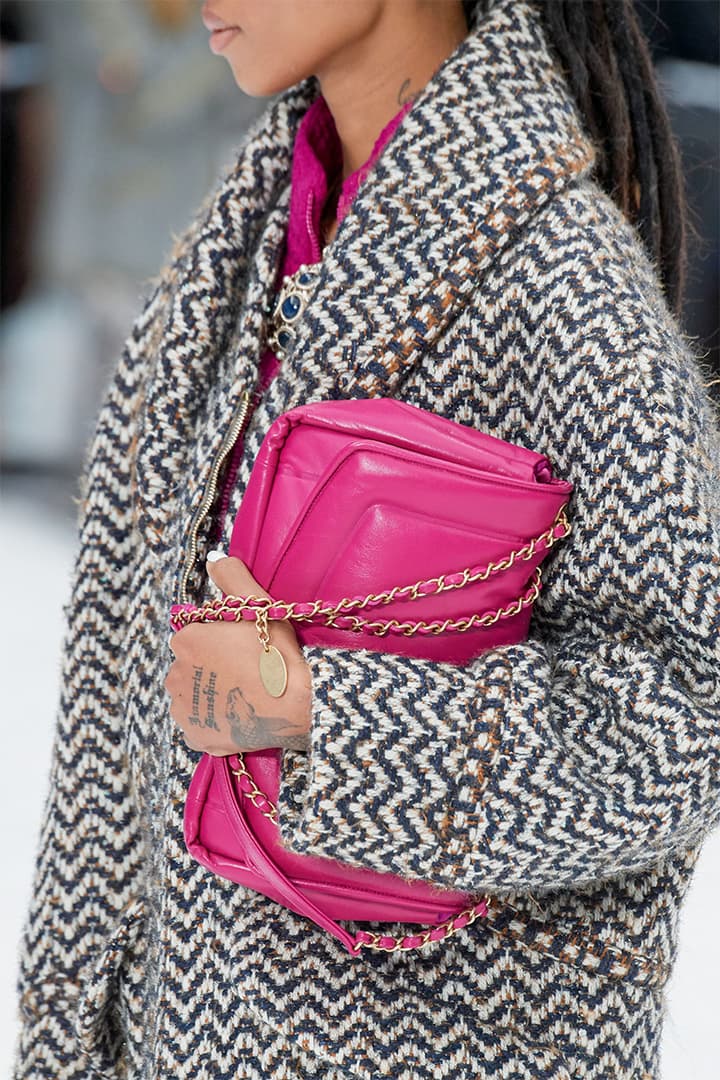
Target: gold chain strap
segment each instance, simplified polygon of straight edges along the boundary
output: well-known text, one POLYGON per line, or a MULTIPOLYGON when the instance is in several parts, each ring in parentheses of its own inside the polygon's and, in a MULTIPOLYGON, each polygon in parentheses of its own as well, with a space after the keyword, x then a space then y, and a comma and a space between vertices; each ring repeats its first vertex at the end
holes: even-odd
POLYGON ((445 922, 434 926, 416 935, 407 935, 399 939, 389 935, 366 931, 361 931, 355 935, 355 953, 359 952, 361 948, 373 949, 385 952, 405 951, 417 948, 446 939, 458 931, 472 924, 476 919, 488 915, 488 897, 482 897, 476 903, 453 916, 445 922))
POLYGON ((322 615, 325 626, 346 631, 364 632, 381 638, 392 632, 408 637, 419 633, 436 635, 447 632, 466 632, 476 627, 490 628, 501 619, 516 615, 526 607, 532 606, 539 596, 541 587, 541 570, 538 566, 534 572, 528 591, 504 607, 455 619, 410 622, 367 620, 354 615, 343 615, 342 600, 335 605, 325 607, 311 615, 302 611, 292 610, 298 606, 256 597, 247 598, 228 596, 222 601, 209 602, 194 610, 178 612, 173 618, 178 628, 194 622, 243 621, 248 617, 245 612, 253 612, 262 646, 268 639, 267 621, 315 621, 317 614, 322 615))
POLYGON ((355 631, 363 631, 376 636, 385 636, 392 631, 407 637, 420 633, 432 634, 436 635, 447 632, 465 632, 478 626, 490 627, 503 618, 516 615, 524 608, 533 605, 540 593, 541 581, 541 571, 539 566, 534 573, 528 592, 503 608, 483 613, 474 613, 469 616, 453 620, 449 619, 430 622, 422 620, 414 622, 400 622, 396 620, 380 621, 372 621, 353 616, 342 616, 344 622, 338 623, 335 615, 327 616, 324 626, 355 631))
MULTIPOLYGON (((480 897, 471 906, 458 913, 443 923, 437 924, 418 934, 405 936, 399 939, 392 936, 370 931, 360 931, 355 938, 355 951, 359 952, 361 948, 387 952, 406 951, 445 939, 465 927, 470 925, 478 918, 487 915, 488 897, 480 897)), ((238 780, 241 793, 250 800, 259 812, 277 826, 278 822, 278 814, 277 807, 257 786, 254 778, 247 768, 242 753, 236 753, 238 767, 229 770, 238 780)))
MULTIPOLYGON (((345 598, 331 605, 318 601, 307 603, 286 603, 255 597, 244 598, 228 596, 218 601, 210 601, 197 608, 178 611, 173 618, 178 629, 192 622, 245 619, 245 611, 254 613, 261 639, 267 638, 267 619, 308 622, 322 615, 325 619, 325 625, 343 629, 360 630, 380 635, 393 631, 409 636, 421 632, 437 634, 449 631, 463 632, 479 625, 488 627, 505 617, 513 615, 535 602, 540 591, 541 571, 537 567, 528 592, 504 608, 455 620, 429 622, 402 623, 395 620, 372 622, 347 613, 353 610, 363 610, 370 606, 385 605, 397 599, 416 599, 486 580, 493 574, 508 570, 519 559, 530 560, 542 544, 549 550, 571 531, 563 505, 550 529, 503 559, 483 567, 468 568, 457 574, 446 575, 363 597, 345 598)), ((488 897, 481 897, 471 906, 442 923, 416 934, 399 938, 361 930, 355 937, 355 951, 365 948, 386 952, 405 951, 443 940, 487 914, 488 897)), ((277 806, 257 786, 245 763, 244 754, 237 752, 237 767, 230 768, 243 795, 251 801, 257 810, 278 826, 277 806)))
POLYGON ((312 622, 322 618, 326 626, 355 632, 363 631, 379 637, 392 632, 411 637, 417 633, 438 634, 449 632, 465 632, 478 626, 488 627, 534 603, 540 592, 541 570, 537 568, 527 592, 507 606, 490 612, 477 613, 461 619, 411 622, 368 620, 349 613, 377 606, 384 606, 397 600, 415 600, 485 581, 492 575, 509 570, 518 560, 530 560, 543 545, 548 551, 571 531, 563 505, 552 525, 547 531, 498 561, 402 586, 360 597, 344 598, 331 604, 320 600, 308 602, 288 602, 259 597, 240 597, 230 595, 176 612, 174 620, 177 630, 193 622, 236 621, 254 618, 266 627, 266 620, 312 622))

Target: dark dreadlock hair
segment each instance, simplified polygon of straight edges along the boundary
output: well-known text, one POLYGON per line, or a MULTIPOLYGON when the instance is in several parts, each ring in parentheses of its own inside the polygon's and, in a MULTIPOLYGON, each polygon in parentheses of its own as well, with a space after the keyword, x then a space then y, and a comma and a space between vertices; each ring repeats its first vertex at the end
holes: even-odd
MULTIPOLYGON (((669 303, 677 315, 682 303, 685 270, 687 213, 681 162, 647 44, 631 0, 533 0, 541 15, 548 46, 555 52, 597 152, 596 179, 637 229, 658 270, 669 303)), ((491 8, 492 0, 462 0, 469 27, 491 8)))

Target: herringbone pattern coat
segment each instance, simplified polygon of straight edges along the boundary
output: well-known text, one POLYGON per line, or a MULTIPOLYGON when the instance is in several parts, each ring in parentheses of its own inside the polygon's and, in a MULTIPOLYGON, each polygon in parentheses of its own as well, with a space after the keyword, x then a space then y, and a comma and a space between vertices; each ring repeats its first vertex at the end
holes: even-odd
POLYGON ((405 954, 366 953, 354 960, 328 934, 258 894, 211 876, 188 857, 182 839, 182 801, 195 760, 169 716, 162 685, 168 662, 167 608, 175 596, 192 516, 243 391, 254 383, 274 274, 283 247, 293 135, 318 86, 310 79, 277 97, 248 134, 236 163, 183 239, 139 318, 102 409, 88 464, 67 639, 64 689, 33 904, 23 946, 21 984, 24 1030, 16 1077, 246 1080, 488 1078, 515 1080, 646 1080, 657 1077, 664 990, 676 951, 678 913, 703 837, 718 822, 720 727, 720 456, 718 435, 691 350, 669 313, 640 239, 592 179, 594 155, 532 7, 523 0, 500 0, 428 83, 368 177, 330 247, 294 351, 253 416, 225 538, 263 434, 277 414, 297 404, 337 396, 392 395, 548 454, 559 474, 574 481, 573 534, 553 555, 527 643, 490 651, 465 669, 391 656, 308 649, 315 693, 311 751, 284 753, 279 825, 291 849, 491 895, 490 914, 445 943, 405 954))

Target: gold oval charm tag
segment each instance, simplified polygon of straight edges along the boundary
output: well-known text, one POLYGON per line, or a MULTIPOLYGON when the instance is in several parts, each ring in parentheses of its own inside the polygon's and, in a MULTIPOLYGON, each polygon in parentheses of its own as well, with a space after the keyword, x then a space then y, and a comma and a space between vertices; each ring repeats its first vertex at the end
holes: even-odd
POLYGON ((265 689, 270 696, 278 698, 284 694, 287 686, 287 669, 283 656, 274 646, 270 646, 268 651, 263 650, 260 655, 259 666, 260 676, 265 689))

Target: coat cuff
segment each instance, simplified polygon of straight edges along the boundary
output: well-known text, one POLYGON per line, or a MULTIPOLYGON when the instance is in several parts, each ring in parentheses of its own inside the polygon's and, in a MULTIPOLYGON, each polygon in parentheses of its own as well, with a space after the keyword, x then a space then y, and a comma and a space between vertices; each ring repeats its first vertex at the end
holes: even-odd
POLYGON ((345 864, 454 888, 463 871, 479 825, 477 817, 478 799, 488 776, 488 767, 496 749, 492 721, 467 716, 470 690, 475 694, 475 683, 456 668, 384 653, 307 647, 302 649, 312 677, 312 715, 309 752, 282 751, 277 825, 282 845, 294 853, 334 859, 345 864), (448 703, 459 706, 461 719, 448 703))
POLYGON ((308 751, 302 751, 283 748, 281 752, 280 788, 277 802, 279 837, 284 847, 298 854, 327 854, 314 849, 321 841, 321 821, 336 785, 335 779, 328 777, 326 764, 332 745, 334 725, 327 713, 325 688, 333 670, 323 650, 303 646, 302 651, 311 673, 311 725, 308 751))

